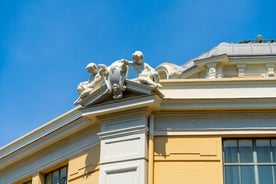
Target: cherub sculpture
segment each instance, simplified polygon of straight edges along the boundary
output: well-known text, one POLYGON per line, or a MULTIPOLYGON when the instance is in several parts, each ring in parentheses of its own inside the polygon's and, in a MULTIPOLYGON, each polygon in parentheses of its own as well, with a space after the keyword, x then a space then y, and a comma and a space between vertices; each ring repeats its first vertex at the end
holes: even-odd
POLYGON ((86 67, 87 73, 91 74, 90 78, 86 81, 79 83, 78 87, 79 97, 75 102, 75 104, 80 104, 81 101, 90 94, 102 86, 104 80, 106 85, 106 90, 105 92, 110 94, 113 93, 113 99, 119 99, 123 97, 123 92, 127 89, 125 82, 128 76, 129 69, 128 65, 131 65, 134 69, 135 73, 137 74, 137 78, 140 83, 146 84, 151 86, 155 88, 162 87, 159 82, 160 78, 158 72, 154 70, 151 66, 143 61, 144 57, 142 51, 135 51, 132 55, 133 61, 129 61, 125 59, 118 60, 114 62, 108 67, 102 64, 97 65, 94 63, 89 63, 86 67))
POLYGON ((123 60, 123 61, 125 64, 133 66, 135 72, 137 76, 138 81, 141 83, 149 85, 155 87, 155 88, 162 87, 160 83, 160 78, 158 72, 154 70, 151 66, 143 61, 144 57, 142 52, 140 51, 135 51, 132 55, 133 62, 127 61, 128 60, 123 60))
POLYGON ((90 77, 88 81, 80 82, 77 88, 78 91, 80 96, 79 97, 75 102, 76 105, 81 99, 82 99, 89 95, 90 93, 94 91, 100 87, 104 80, 104 76, 108 73, 105 65, 101 64, 98 65, 98 66, 94 63, 89 63, 86 67, 87 72, 92 75, 90 77), (99 69, 100 67, 100 71, 99 69))

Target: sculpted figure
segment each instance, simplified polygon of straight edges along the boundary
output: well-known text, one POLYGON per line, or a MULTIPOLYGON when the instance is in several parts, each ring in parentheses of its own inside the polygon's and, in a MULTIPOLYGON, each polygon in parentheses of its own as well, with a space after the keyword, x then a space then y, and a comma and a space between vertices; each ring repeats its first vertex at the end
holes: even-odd
POLYGON ((92 75, 90 77, 88 81, 80 82, 77 88, 77 89, 80 95, 78 99, 75 103, 78 103, 79 100, 87 96, 93 91, 99 88, 104 80, 104 77, 107 73, 106 66, 102 64, 99 65, 100 69, 100 71, 95 63, 89 63, 86 67, 87 72, 92 75))
POLYGON ((123 97, 123 93, 122 92, 126 90, 125 81, 127 78, 129 70, 127 65, 125 63, 126 60, 122 59, 120 60, 118 60, 111 64, 108 68, 108 75, 106 75, 105 82, 107 86, 107 91, 108 93, 112 93, 113 91, 113 98, 115 99, 119 99, 123 97))
POLYGON ((156 88, 161 87, 162 87, 159 82, 160 82, 160 78, 158 72, 154 70, 151 66, 143 61, 144 57, 142 52, 140 51, 135 51, 132 55, 133 62, 130 62, 126 60, 124 60, 125 63, 129 65, 133 66, 135 72, 140 83, 150 85, 156 88))

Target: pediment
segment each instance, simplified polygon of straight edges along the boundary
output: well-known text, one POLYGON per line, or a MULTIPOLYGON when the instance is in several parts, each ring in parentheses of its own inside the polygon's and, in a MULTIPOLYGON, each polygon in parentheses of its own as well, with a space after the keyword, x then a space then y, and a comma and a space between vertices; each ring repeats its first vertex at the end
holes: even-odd
POLYGON ((123 93, 123 97, 119 99, 114 99, 112 93, 108 93, 107 86, 105 85, 102 86, 98 89, 94 91, 86 97, 82 99, 77 103, 80 105, 84 107, 84 108, 92 106, 101 104, 114 103, 128 100, 141 97, 150 96, 155 94, 159 96, 159 97, 163 97, 164 96, 157 88, 151 87, 151 86, 128 80, 126 80, 126 89, 123 93))

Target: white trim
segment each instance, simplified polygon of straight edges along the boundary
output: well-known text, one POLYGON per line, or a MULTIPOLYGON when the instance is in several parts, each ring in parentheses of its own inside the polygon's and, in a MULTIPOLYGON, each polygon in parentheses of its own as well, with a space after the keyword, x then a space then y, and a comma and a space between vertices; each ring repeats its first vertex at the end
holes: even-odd
POLYGON ((59 141, 52 144, 50 148, 44 148, 41 150, 35 152, 35 154, 25 157, 10 165, 11 161, 8 167, 0 173, 0 182, 9 183, 13 183, 24 178, 43 170, 47 169, 57 164, 67 160, 87 150, 100 145, 100 141, 98 140, 97 133, 101 127, 97 126, 97 127, 92 126, 82 130, 81 133, 76 133, 69 138, 63 139, 59 141))
POLYGON ((30 144, 40 139, 54 131, 76 120, 82 116, 80 111, 78 111, 80 107, 81 106, 79 106, 69 111, 62 115, 43 125, 19 138, 5 146, 0 149, 0 160, 6 156, 24 147, 25 146, 30 144))
POLYGON ((275 127, 272 129, 261 129, 263 130, 255 129, 247 129, 249 130, 243 129, 245 130, 238 129, 226 130, 228 129, 222 130, 197 130, 193 131, 177 130, 171 131, 173 130, 156 130, 155 132, 155 136, 178 136, 191 136, 195 135, 200 136, 216 135, 225 136, 233 136, 231 135, 243 136, 248 135, 252 137, 252 135, 267 135, 269 136, 273 134, 276 136, 276 131, 275 127))
POLYGON ((160 98, 155 95, 153 95, 147 96, 149 95, 146 96, 138 97, 125 100, 121 100, 115 101, 111 103, 95 105, 93 107, 89 107, 81 110, 83 115, 83 116, 87 116, 88 118, 93 119, 93 117, 101 115, 113 113, 123 111, 139 108, 146 107, 152 108, 150 109, 154 110, 159 109, 159 102, 161 101, 160 98))
POLYGON ((21 160, 21 159, 31 155, 43 149, 48 146, 53 144, 59 141, 88 126, 91 125, 87 119, 79 119, 72 122, 66 126, 63 127, 58 130, 53 131, 46 135, 42 137, 41 136, 39 140, 34 140, 33 142, 29 144, 19 148, 1 158, 1 162, 0 169, 1 169, 16 162, 21 160))
POLYGON ((276 109, 276 97, 272 98, 239 98, 217 99, 205 99, 201 98, 197 99, 164 99, 160 105, 160 109, 165 110, 176 110, 174 111, 183 110, 241 110, 248 109, 246 110, 263 109, 276 109))

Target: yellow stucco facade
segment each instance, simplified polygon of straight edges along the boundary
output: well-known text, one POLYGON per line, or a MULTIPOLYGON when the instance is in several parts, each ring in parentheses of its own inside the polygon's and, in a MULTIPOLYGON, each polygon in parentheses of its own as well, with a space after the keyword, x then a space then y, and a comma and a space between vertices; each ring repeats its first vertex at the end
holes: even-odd
POLYGON ((100 147, 96 147, 92 149, 85 152, 80 155, 78 155, 70 160, 69 159, 68 166, 68 184, 77 184, 81 183, 86 184, 96 184, 98 183, 99 175, 99 167, 100 151, 100 147))
POLYGON ((207 183, 205 184, 222 184, 223 182, 222 175, 223 177, 222 158, 222 151, 221 138, 216 136, 199 137, 171 136, 164 137, 155 137, 154 146, 154 184, 166 184, 172 182, 172 180, 174 184, 186 183, 197 184, 207 183))

